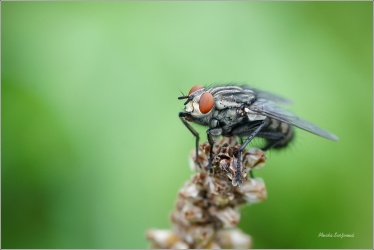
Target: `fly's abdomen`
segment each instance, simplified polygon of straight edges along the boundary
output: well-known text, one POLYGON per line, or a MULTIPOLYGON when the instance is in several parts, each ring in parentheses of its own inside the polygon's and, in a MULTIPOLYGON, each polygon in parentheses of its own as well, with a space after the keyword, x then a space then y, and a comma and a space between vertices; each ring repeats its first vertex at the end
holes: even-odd
POLYGON ((272 148, 281 148, 287 146, 287 145, 294 137, 294 130, 292 126, 292 125, 280 121, 275 119, 269 118, 269 125, 262 131, 261 131, 259 136, 263 138, 267 141, 267 146, 266 144, 265 149, 272 148))

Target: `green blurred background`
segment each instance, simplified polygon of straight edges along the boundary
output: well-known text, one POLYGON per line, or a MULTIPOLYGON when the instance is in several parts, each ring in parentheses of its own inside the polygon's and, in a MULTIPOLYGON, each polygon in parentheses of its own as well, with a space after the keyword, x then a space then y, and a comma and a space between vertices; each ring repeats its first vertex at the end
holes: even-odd
MULTIPOLYGON (((176 100, 182 90, 185 94, 195 84, 242 82, 279 94, 293 101, 292 111, 338 135, 341 140, 335 143, 297 129, 297 140, 286 150, 268 152, 268 165, 254 174, 264 179, 268 190, 268 200, 264 203, 243 207, 240 228, 253 236, 255 248, 372 248, 372 54, 372 2, 367 2, 63 2, 2 2, 1 7, 2 29, 2 152, 2 248, 146 248, 145 231, 151 228, 170 228, 168 216, 173 209, 178 190, 191 175, 188 165, 188 156, 194 145, 193 137, 176 116, 183 107, 183 102, 176 100), (354 238, 318 238, 320 232, 354 234, 354 238)), ((198 128, 204 139, 204 128, 198 128)))

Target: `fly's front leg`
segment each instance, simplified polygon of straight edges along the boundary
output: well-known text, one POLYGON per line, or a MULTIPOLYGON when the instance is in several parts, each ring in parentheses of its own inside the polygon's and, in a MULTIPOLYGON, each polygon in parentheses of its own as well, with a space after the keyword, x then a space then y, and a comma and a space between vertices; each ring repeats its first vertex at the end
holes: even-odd
POLYGON ((235 180, 234 179, 232 184, 235 186, 238 185, 240 186, 242 184, 241 177, 242 173, 241 172, 241 160, 242 152, 251 141, 264 127, 268 125, 268 121, 267 120, 263 120, 258 126, 258 127, 253 130, 253 131, 244 142, 239 149, 238 152, 237 159, 238 157, 237 166, 235 180))
POLYGON ((218 136, 222 134, 222 128, 216 127, 218 128, 212 128, 207 130, 207 133, 208 141, 210 145, 210 153, 209 162, 207 168, 210 173, 212 165, 213 159, 213 149, 215 141, 214 142, 213 136, 218 136))
POLYGON ((199 135, 197 131, 185 120, 186 114, 184 112, 180 112, 179 115, 179 117, 183 123, 188 129, 195 137, 195 144, 196 154, 195 161, 198 165, 201 169, 202 168, 200 163, 199 160, 198 150, 199 146, 199 135))
POLYGON ((210 151, 209 160, 207 168, 207 169, 210 173, 212 170, 213 154, 214 141, 211 135, 209 134, 206 136, 208 137, 208 141, 210 145, 210 151))

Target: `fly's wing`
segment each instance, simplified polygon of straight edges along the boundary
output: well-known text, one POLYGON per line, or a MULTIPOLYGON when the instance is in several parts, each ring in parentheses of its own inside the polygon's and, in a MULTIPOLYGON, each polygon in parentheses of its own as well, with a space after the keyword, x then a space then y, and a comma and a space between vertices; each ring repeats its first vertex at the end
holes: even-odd
POLYGON ((307 131, 317 135, 331 140, 337 141, 340 139, 332 133, 326 131, 310 122, 309 122, 298 117, 291 112, 283 109, 277 106, 272 102, 265 99, 258 99, 248 108, 251 110, 269 117, 295 126, 299 128, 307 131))
POLYGON ((258 99, 263 99, 270 100, 276 103, 287 105, 291 105, 292 103, 291 101, 275 94, 262 90, 245 85, 242 85, 244 86, 240 86, 244 89, 249 89, 253 91, 256 95, 258 99))

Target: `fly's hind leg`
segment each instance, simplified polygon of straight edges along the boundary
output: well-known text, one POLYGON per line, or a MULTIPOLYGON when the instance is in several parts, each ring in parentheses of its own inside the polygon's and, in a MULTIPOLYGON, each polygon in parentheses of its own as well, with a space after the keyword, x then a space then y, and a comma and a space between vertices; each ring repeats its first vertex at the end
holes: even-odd
POLYGON ((284 133, 273 131, 267 131, 265 132, 260 132, 258 135, 258 136, 264 138, 266 141, 266 145, 261 149, 264 151, 266 151, 273 148, 279 148, 284 146, 293 138, 287 139, 287 137, 284 133))
POLYGON ((267 132, 262 132, 258 134, 258 136, 265 139, 266 141, 266 145, 260 150, 266 151, 274 147, 280 143, 284 138, 284 134, 283 134, 279 132, 275 132, 265 131, 267 132))
MULTIPOLYGON (((255 178, 252 170, 249 170, 250 179, 251 177, 252 179, 255 178)), ((243 138, 241 137, 239 137, 240 143, 242 146, 243 142, 243 138)))
MULTIPOLYGON (((250 132, 250 134, 241 146, 238 151, 237 159, 238 157, 235 180, 234 178, 233 183, 234 186, 239 185, 239 187, 242 183, 241 176, 242 176, 241 169, 241 161, 242 152, 246 147, 259 132, 270 123, 266 120, 262 120, 261 122, 254 124, 245 124, 235 129, 234 132, 238 133, 238 134, 246 132, 250 132)), ((254 175, 250 173, 252 177, 254 175)))
POLYGON ((282 140, 282 139, 278 140, 267 141, 267 144, 260 150, 266 151, 278 145, 282 140))

